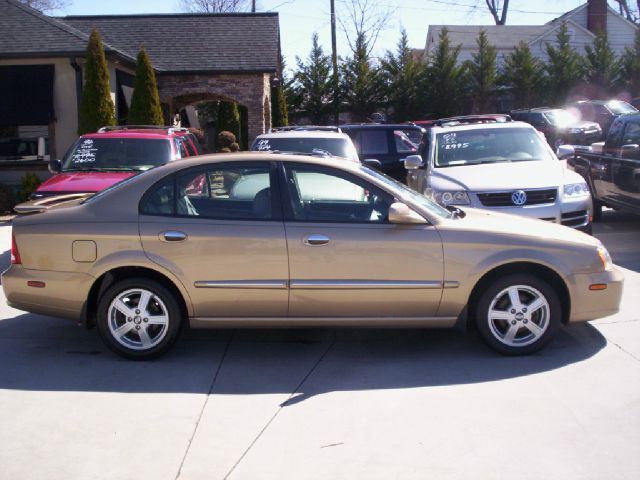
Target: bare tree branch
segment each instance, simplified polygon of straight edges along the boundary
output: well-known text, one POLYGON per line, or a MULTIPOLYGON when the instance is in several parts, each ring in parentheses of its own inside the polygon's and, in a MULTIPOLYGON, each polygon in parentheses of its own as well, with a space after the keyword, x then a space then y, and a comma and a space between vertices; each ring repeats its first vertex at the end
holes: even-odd
POLYGON ((494 19, 496 25, 505 25, 506 21, 509 3, 509 0, 504 0, 502 7, 500 4, 500 0, 485 0, 487 6, 490 12, 494 19))
POLYGON ((53 11, 65 8, 71 5, 71 0, 18 0, 22 3, 30 7, 40 11, 44 13, 49 13, 53 11))
POLYGON ((180 0, 180 6, 182 10, 191 13, 225 13, 249 11, 251 7, 251 0, 180 0))
POLYGON ((338 20, 341 29, 344 33, 351 51, 355 53, 357 49, 357 39, 365 39, 366 53, 368 56, 373 49, 378 38, 381 32, 386 26, 393 14, 397 8, 387 7, 382 8, 375 0, 345 0, 344 5, 346 9, 347 18, 345 19, 338 15, 338 20))

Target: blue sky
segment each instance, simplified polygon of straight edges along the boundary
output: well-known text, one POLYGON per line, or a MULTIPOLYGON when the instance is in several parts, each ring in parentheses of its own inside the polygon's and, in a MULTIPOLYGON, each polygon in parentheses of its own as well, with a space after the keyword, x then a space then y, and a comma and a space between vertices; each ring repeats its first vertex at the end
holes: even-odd
MULTIPOLYGON (((385 51, 394 49, 403 27, 407 30, 410 46, 423 49, 429 24, 457 24, 464 25, 483 24, 492 25, 493 20, 486 7, 484 0, 374 0, 383 8, 394 8, 394 13, 378 40, 373 53, 378 56, 383 55, 385 51)), ((324 49, 329 53, 331 45, 330 36, 329 0, 257 0, 258 11, 279 11, 282 49, 289 67, 294 65, 296 56, 306 57, 310 49, 312 32, 317 31, 324 49)), ((55 13, 62 15, 161 13, 174 13, 179 11, 179 0, 112 0, 101 2, 90 0, 72 0, 70 7, 55 13)), ((587 0, 511 0, 507 24, 542 24, 581 4, 587 0)), ((338 54, 347 56, 349 52, 343 33, 338 33, 338 54)), ((167 37, 173 41, 194 41, 188 37, 188 32, 173 32, 167 37)), ((346 0, 335 0, 339 16, 346 0)))

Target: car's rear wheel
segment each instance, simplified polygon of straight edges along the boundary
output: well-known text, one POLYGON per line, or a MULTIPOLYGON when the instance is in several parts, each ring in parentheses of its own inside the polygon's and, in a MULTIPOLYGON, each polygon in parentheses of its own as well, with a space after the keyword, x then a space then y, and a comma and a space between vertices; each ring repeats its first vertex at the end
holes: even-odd
POLYGON ((503 354, 514 355, 530 354, 544 347, 553 337, 561 324, 561 306, 557 295, 548 283, 535 276, 527 274, 512 274, 499 279, 490 284, 482 294, 476 310, 476 322, 481 335, 489 346, 503 354))
POLYGON ((117 282, 109 288, 99 300, 97 316, 97 326, 102 339, 111 350, 127 358, 134 359, 150 359, 162 355, 174 344, 180 331, 181 321, 181 313, 177 302, 172 293, 161 284, 146 278, 133 278, 117 282))

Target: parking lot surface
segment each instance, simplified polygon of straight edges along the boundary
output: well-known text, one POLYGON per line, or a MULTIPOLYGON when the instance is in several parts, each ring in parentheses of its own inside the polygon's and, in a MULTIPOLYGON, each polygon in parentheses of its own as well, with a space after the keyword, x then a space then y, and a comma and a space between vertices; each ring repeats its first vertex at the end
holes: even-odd
MULTIPOLYGON (((338 479, 434 478, 439 479, 640 479, 640 308, 640 218, 607 210, 595 231, 624 272, 626 284, 621 311, 614 316, 564 329, 546 349, 529 357, 505 358, 488 349, 473 332, 450 330, 366 330, 336 329, 230 330, 186 332, 171 353, 153 362, 130 362, 113 355, 102 344, 95 330, 87 331, 67 321, 10 309, 0 292, 0 479, 338 479)), ((0 225, 0 260, 3 270, 9 263, 10 223, 0 225)))

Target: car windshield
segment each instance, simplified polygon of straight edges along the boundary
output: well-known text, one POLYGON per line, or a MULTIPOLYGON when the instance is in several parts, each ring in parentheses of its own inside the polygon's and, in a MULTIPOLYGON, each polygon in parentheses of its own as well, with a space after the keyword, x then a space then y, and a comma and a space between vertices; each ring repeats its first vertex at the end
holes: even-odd
POLYGON ((410 203, 414 203, 425 209, 434 215, 446 218, 453 218, 453 213, 435 202, 405 185, 390 177, 378 171, 365 166, 360 166, 361 171, 385 184, 400 200, 407 199, 410 203))
POLYGON ((610 101, 606 104, 615 115, 619 115, 638 112, 638 110, 631 105, 626 102, 622 101, 610 101))
POLYGON ((169 140, 162 139, 112 138, 80 138, 73 147, 69 150, 62 163, 62 171, 97 170, 111 171, 126 170, 143 171, 168 162, 171 158, 171 146, 169 140))
POLYGON ((314 153, 318 151, 325 151, 334 156, 344 157, 353 160, 358 161, 358 156, 351 141, 345 138, 324 138, 302 137, 282 137, 280 138, 270 137, 268 138, 258 138, 254 143, 252 147, 252 151, 276 151, 285 152, 314 153))
POLYGON ((566 110, 558 109, 542 113, 553 125, 561 127, 565 127, 574 124, 578 122, 578 120, 573 114, 566 110))
POLYGON ((436 136, 434 161, 436 167, 449 167, 465 165, 474 165, 490 163, 544 160, 548 160, 552 158, 542 138, 535 130, 528 128, 485 128, 479 129, 455 131, 439 133, 436 136))

